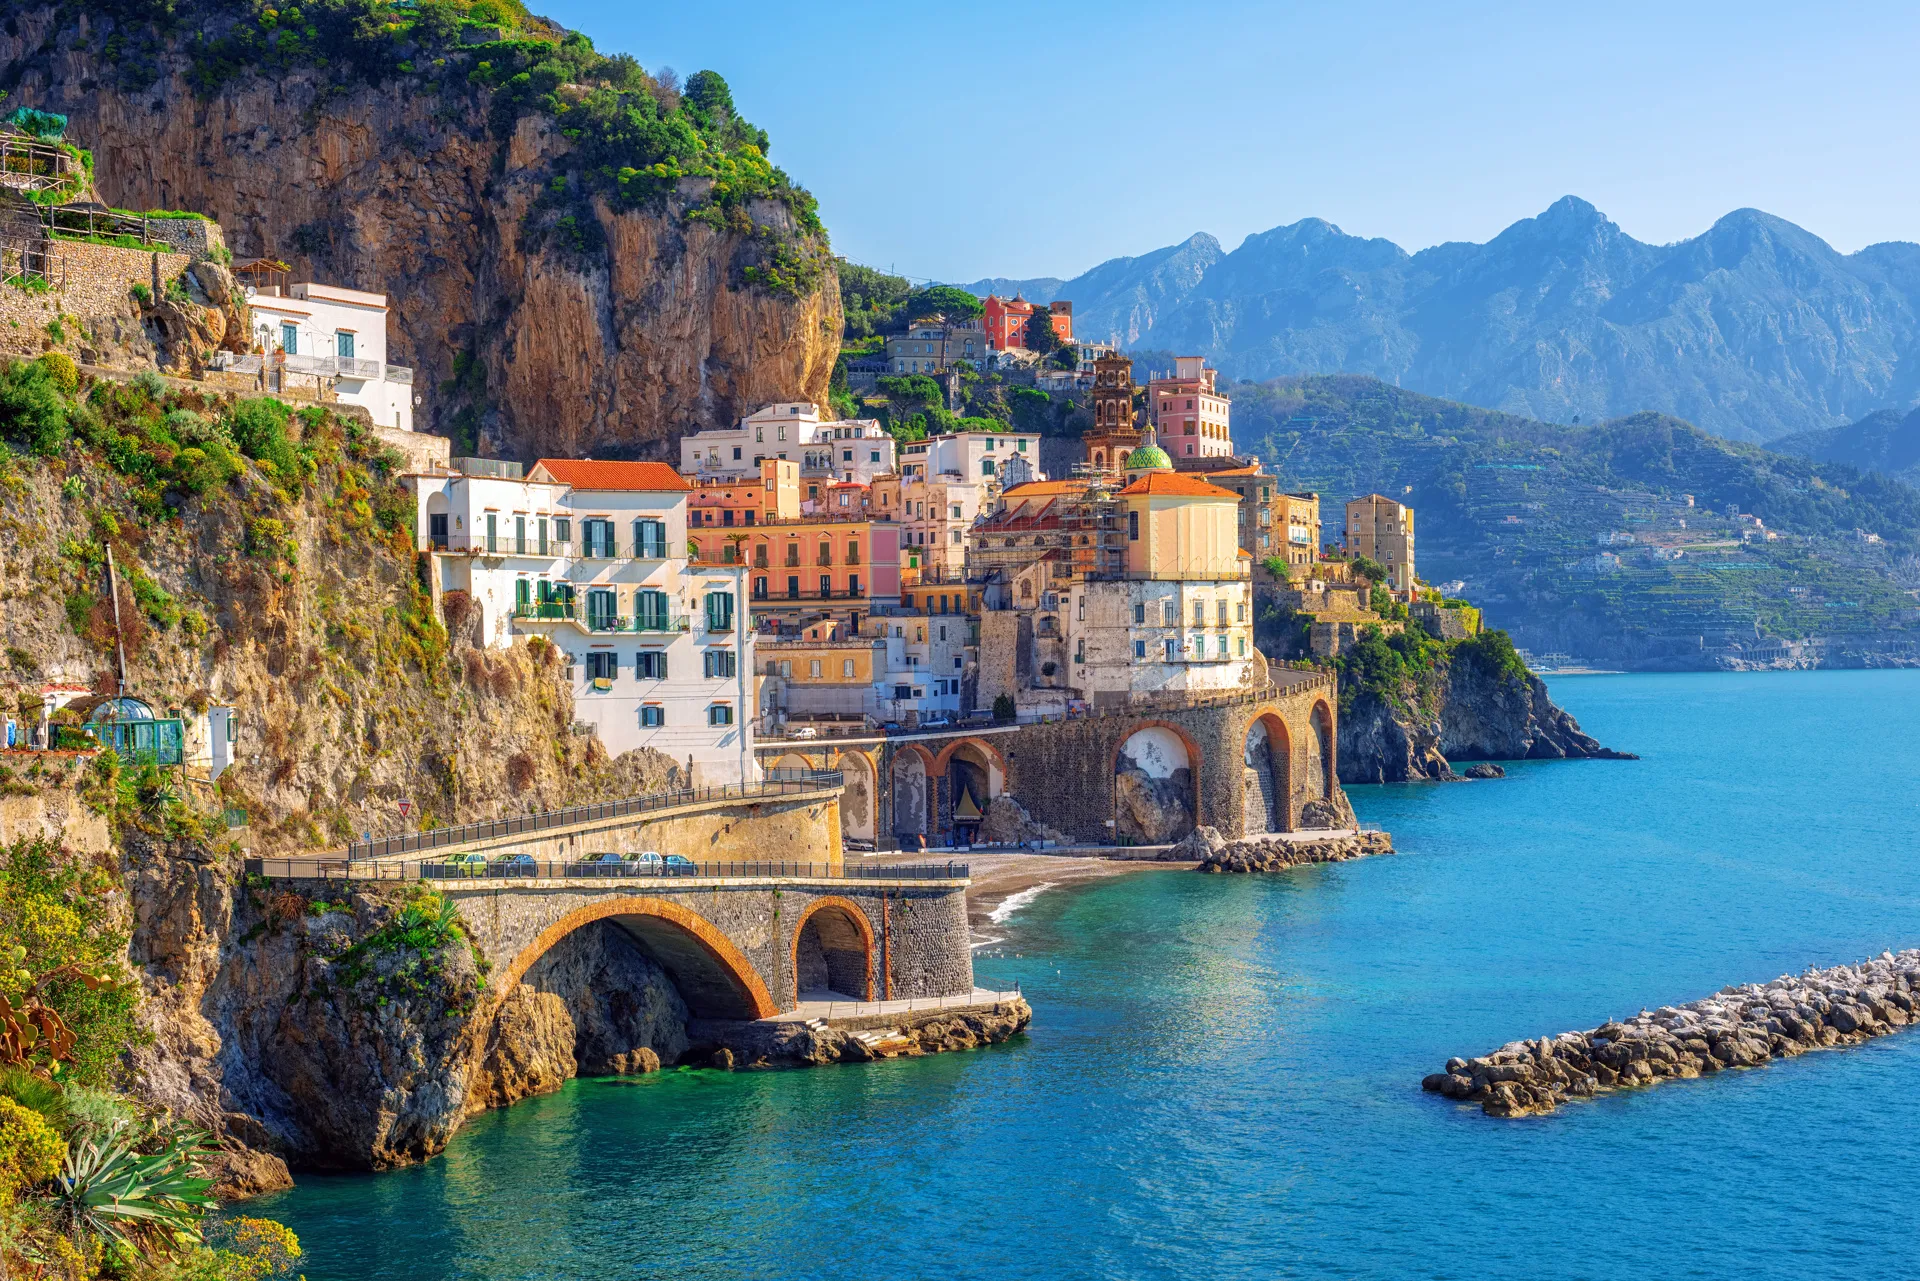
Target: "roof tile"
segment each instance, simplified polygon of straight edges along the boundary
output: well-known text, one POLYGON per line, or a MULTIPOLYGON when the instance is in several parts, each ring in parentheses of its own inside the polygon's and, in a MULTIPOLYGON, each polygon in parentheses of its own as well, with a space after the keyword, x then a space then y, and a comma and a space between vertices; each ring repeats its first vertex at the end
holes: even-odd
POLYGON ((685 492, 692 488, 670 464, 658 462, 607 461, 541 458, 535 463, 556 481, 571 485, 575 490, 662 492, 685 492))

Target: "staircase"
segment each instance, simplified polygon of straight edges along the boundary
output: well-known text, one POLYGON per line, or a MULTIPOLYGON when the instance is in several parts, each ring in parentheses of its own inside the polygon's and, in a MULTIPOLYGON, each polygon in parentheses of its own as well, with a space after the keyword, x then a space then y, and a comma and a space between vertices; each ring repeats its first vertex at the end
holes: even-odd
POLYGON ((1273 779, 1271 771, 1247 767, 1245 771, 1245 794, 1249 834, 1279 831, 1281 826, 1276 821, 1278 810, 1273 779))

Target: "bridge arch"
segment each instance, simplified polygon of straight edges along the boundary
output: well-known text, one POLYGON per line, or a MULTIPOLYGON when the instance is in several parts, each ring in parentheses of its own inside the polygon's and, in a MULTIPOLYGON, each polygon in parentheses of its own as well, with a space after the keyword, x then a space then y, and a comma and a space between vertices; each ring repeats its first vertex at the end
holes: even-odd
POLYGON ((833 894, 816 899, 800 914, 794 929, 790 948, 796 1003, 801 992, 822 990, 857 999, 873 1000, 876 937, 864 911, 851 900, 833 894))
POLYGON ((665 970, 694 1017, 733 1019, 765 1018, 779 1012, 761 976, 735 945, 714 925, 679 904, 648 896, 628 896, 595 901, 568 913, 544 929, 517 957, 495 986, 498 994, 512 993, 531 965, 562 939, 584 926, 606 919, 623 929, 665 970))
POLYGON ((1248 725, 1243 752, 1243 831, 1249 835, 1292 830, 1292 743, 1284 719, 1270 708, 1255 716, 1248 725))
POLYGON ((1136 722, 1115 748, 1110 766, 1113 794, 1115 836, 1143 845, 1177 842, 1193 830, 1199 813, 1199 776, 1203 761, 1199 746, 1185 728, 1169 721, 1155 719, 1136 722))
POLYGON ((873 761, 863 752, 849 749, 839 754, 832 767, 843 771, 845 784, 841 799, 844 836, 866 842, 874 842, 877 832, 876 816, 878 801, 878 790, 873 761))

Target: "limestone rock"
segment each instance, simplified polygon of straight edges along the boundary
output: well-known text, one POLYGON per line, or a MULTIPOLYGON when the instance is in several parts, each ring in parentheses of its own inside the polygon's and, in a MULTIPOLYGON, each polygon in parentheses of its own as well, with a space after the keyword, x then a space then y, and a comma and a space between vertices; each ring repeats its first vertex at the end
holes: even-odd
POLYGON ((285 1161, 276 1155, 237 1146, 231 1149, 220 1149, 208 1163, 207 1174, 215 1181, 211 1193, 223 1202, 237 1201, 293 1188, 294 1184, 285 1161))
POLYGON ((1006 843, 1053 841, 1060 844, 1071 844, 1071 839, 1057 830, 1033 819, 1026 809, 1013 796, 1002 794, 991 802, 983 817, 977 839, 983 843, 1006 843))
POLYGON ((1480 762, 1469 767, 1464 773, 1466 778, 1479 780, 1503 778, 1507 775, 1504 768, 1496 764, 1485 762, 1480 762))
POLYGON ((525 1098, 553 1092, 576 1074, 574 1022, 563 999, 523 983, 503 1000, 493 1021, 486 1053, 468 1088, 467 1107, 470 1112, 506 1106, 525 1098))

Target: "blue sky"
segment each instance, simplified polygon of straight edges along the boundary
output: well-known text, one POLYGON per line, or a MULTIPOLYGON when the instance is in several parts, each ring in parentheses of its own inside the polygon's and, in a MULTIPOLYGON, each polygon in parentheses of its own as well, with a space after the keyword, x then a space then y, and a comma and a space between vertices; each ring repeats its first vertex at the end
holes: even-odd
POLYGON ((532 0, 532 7, 649 67, 721 71, 745 115, 771 132, 774 160, 818 196, 838 253, 925 278, 1074 275, 1110 257, 1140 253, 1208 230, 1231 250, 1245 235, 1313 215, 1415 249, 1448 240, 1483 240, 1568 193, 1586 197, 1638 239, 1663 243, 1696 235, 1730 209, 1753 205, 1802 225, 1846 252, 1883 239, 1920 239, 1920 168, 1915 159, 1920 83, 1912 73, 1920 6, 1698 3, 1559 5, 1000 3, 805 5, 746 0, 641 7, 609 0, 532 0))

